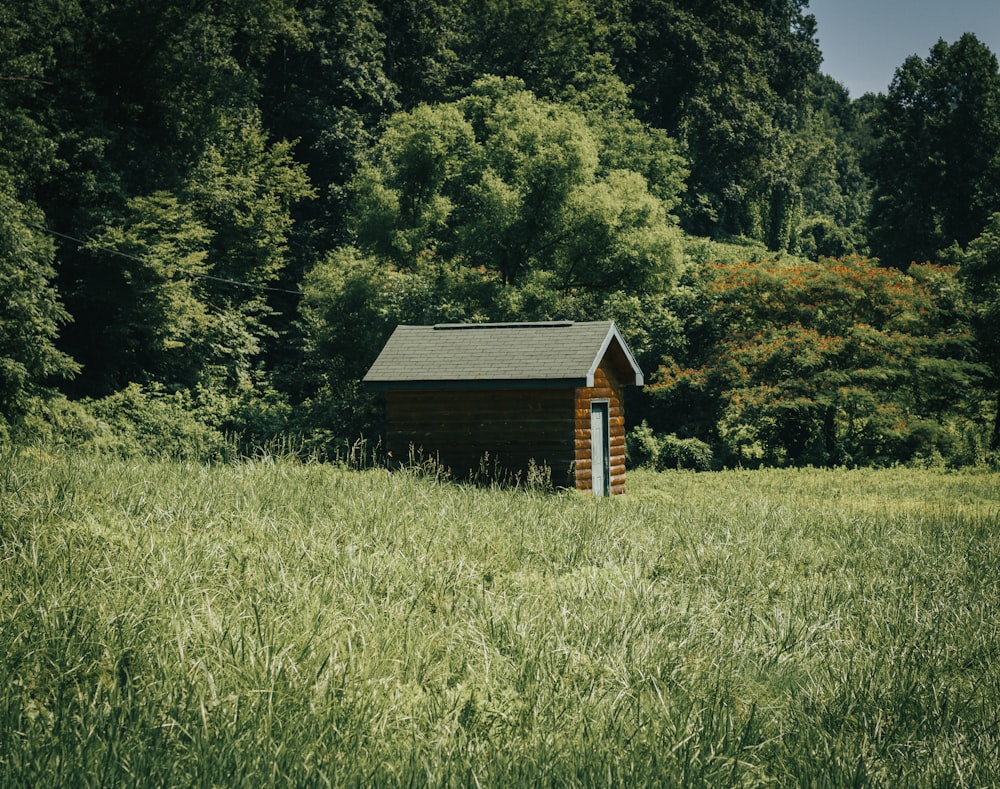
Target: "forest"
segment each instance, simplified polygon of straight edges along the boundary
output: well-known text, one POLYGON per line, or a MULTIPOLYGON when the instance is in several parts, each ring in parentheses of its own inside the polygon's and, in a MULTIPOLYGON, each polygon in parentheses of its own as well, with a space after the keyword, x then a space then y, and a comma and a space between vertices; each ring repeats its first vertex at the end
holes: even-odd
POLYGON ((934 43, 901 63, 885 92, 855 97, 823 71, 817 26, 805 0, 343 0, 10 0, 0 5, 0 441, 212 460, 281 441, 321 459, 378 444, 382 405, 359 380, 398 323, 615 319, 646 374, 647 386, 630 400, 630 461, 655 467, 989 465, 1000 459, 1000 70, 995 54, 972 34, 934 43))

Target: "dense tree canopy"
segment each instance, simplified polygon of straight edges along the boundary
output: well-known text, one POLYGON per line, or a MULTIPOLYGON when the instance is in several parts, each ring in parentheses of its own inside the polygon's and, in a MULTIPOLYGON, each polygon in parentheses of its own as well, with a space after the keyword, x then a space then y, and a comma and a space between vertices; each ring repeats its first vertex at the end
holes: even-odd
MULTIPOLYGON (((435 256, 494 273, 504 285, 522 285, 534 275, 544 276, 560 291, 606 292, 620 287, 641 292, 662 286, 677 261, 676 238, 663 203, 639 172, 602 166, 602 161, 625 158, 620 152, 601 152, 599 139, 581 114, 564 106, 540 101, 517 81, 487 78, 476 83, 470 95, 456 103, 422 107, 393 117, 371 159, 362 166, 351 187, 356 197, 354 219, 361 244, 400 267, 413 267, 422 256, 435 256)), ((665 172, 659 189, 680 186, 681 159, 673 155, 674 172, 665 172)))
POLYGON ((749 236, 767 241, 775 248, 787 248, 798 195, 789 157, 790 138, 820 60, 814 18, 806 14, 803 0, 770 0, 765 3, 645 1, 620 0, 615 27, 616 47, 624 80, 633 87, 641 118, 679 137, 692 163, 691 183, 685 202, 687 225, 695 234, 723 233, 749 236))
POLYGON ((46 384, 52 385, 60 378, 70 377, 78 371, 78 365, 54 346, 59 328, 70 320, 51 284, 55 248, 51 238, 40 232, 41 215, 37 209, 20 205, 11 195, 8 186, 0 176, 0 438, 4 437, 6 424, 19 420, 30 409, 32 399, 42 393, 46 384))
POLYGON ((853 103, 846 89, 829 77, 817 74, 812 81, 807 105, 793 136, 790 158, 801 197, 801 218, 795 231, 794 250, 813 259, 820 257, 839 257, 867 251, 867 221, 870 209, 870 187, 863 170, 863 161, 870 148, 870 96, 853 103))
POLYGON ((239 386, 261 355, 266 336, 271 332, 265 320, 271 312, 264 289, 276 283, 287 261, 287 241, 292 228, 291 207, 311 194, 302 166, 292 159, 289 144, 268 144, 253 117, 226 125, 217 142, 207 146, 184 182, 171 189, 131 197, 121 209, 107 215, 104 226, 79 254, 87 273, 77 284, 69 306, 85 305, 89 331, 72 339, 73 354, 89 368, 93 393, 106 393, 130 382, 160 381, 171 386, 190 386, 217 377, 220 384, 239 386))
POLYGON ((609 0, 251 0, 239 4, 133 0, 13 0, 0 7, 0 416, 5 424, 86 435, 98 425, 164 427, 217 454, 227 432, 250 443, 291 430, 324 447, 379 428, 377 404, 360 392, 359 379, 387 333, 399 322, 614 318, 648 372, 663 368, 659 390, 636 395, 630 414, 731 460, 756 450, 773 462, 878 462, 944 446, 962 419, 986 436, 984 405, 996 396, 992 214, 1000 210, 1000 91, 996 57, 970 34, 902 64, 887 94, 856 99, 821 71, 816 25, 805 0, 609 0), (884 275, 855 256, 869 254, 903 270, 912 260, 956 264, 960 270, 919 267, 884 275), (856 313, 864 287, 886 301, 865 318, 856 313), (765 295, 768 311, 754 312, 742 302, 765 295), (763 394, 778 368, 780 397, 763 394))
POLYGON ((869 164, 875 186, 872 214, 872 249, 887 263, 904 267, 912 261, 932 261, 939 251, 955 243, 965 246, 981 232, 989 215, 1000 207, 1000 73, 996 56, 970 33, 950 45, 939 39, 926 59, 912 55, 898 70, 874 118, 875 144, 869 164))
POLYGON ((665 413, 675 415, 672 430, 713 438, 739 462, 839 464, 883 463, 937 450, 940 442, 952 441, 943 418, 968 412, 980 368, 972 363, 971 334, 956 323, 946 284, 955 272, 931 268, 914 270, 912 277, 856 257, 838 261, 711 264, 690 271, 689 287, 694 290, 686 305, 689 346, 666 358, 651 389, 670 406, 665 413), (684 410, 683 403, 700 402, 700 411, 684 410))
POLYGON ((996 401, 990 445, 993 450, 1000 450, 1000 213, 993 213, 981 235, 971 242, 961 260, 960 274, 966 287, 966 296, 969 306, 968 310, 979 345, 980 358, 990 369, 992 376, 991 384, 996 401))

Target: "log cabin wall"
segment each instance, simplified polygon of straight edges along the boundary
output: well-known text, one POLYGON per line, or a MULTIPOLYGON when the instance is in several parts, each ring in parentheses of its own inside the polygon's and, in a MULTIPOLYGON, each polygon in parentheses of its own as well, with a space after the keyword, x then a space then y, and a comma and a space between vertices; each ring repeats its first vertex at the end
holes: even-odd
POLYGON ((612 495, 625 493, 625 425, 623 403, 624 387, 613 371, 606 368, 607 357, 597 369, 594 376, 594 387, 576 388, 575 393, 575 485, 578 490, 590 491, 592 486, 591 427, 591 403, 595 400, 605 400, 609 403, 610 491, 612 495))
POLYGON ((391 463, 408 463, 411 457, 435 459, 452 470, 458 479, 470 474, 510 471, 520 474, 533 464, 549 468, 554 485, 575 487, 589 493, 594 483, 591 426, 607 439, 607 473, 602 476, 611 495, 625 491, 625 429, 623 393, 626 386, 642 386, 643 374, 612 321, 552 322, 505 324, 445 324, 430 326, 398 326, 364 377, 365 386, 386 392, 386 441, 391 463), (592 419, 593 403, 602 402, 601 423, 607 414, 606 428, 592 419))
POLYGON ((553 485, 573 486, 572 468, 579 455, 575 431, 580 418, 574 416, 574 389, 546 389, 462 390, 396 390, 386 392, 387 446, 393 462, 407 463, 412 448, 418 457, 435 458, 459 479, 478 471, 487 455, 491 466, 523 475, 531 462, 550 468, 553 485))

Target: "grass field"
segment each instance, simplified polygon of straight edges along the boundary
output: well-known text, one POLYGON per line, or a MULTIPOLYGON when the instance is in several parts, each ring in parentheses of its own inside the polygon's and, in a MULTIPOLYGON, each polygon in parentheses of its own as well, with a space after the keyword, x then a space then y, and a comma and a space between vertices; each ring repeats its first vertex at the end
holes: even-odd
POLYGON ((628 495, 615 500, 458 486, 419 474, 362 471, 275 458, 216 467, 5 450, 0 455, 0 786, 502 786, 517 785, 828 786, 987 786, 1000 784, 1000 473, 907 470, 630 473, 628 495))

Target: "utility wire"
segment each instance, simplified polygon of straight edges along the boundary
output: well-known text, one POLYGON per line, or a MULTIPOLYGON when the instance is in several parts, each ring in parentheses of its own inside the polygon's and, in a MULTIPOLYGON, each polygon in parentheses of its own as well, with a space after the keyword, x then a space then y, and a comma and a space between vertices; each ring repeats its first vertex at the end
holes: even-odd
MULTIPOLYGON (((200 278, 216 282, 259 291, 289 294, 301 297, 305 294, 301 291, 253 284, 216 276, 200 272, 182 271, 185 276, 200 278)), ((137 262, 146 265, 146 260, 111 248, 98 245, 51 229, 41 225, 25 222, 25 224, 56 237, 70 241, 79 245, 137 262)))

